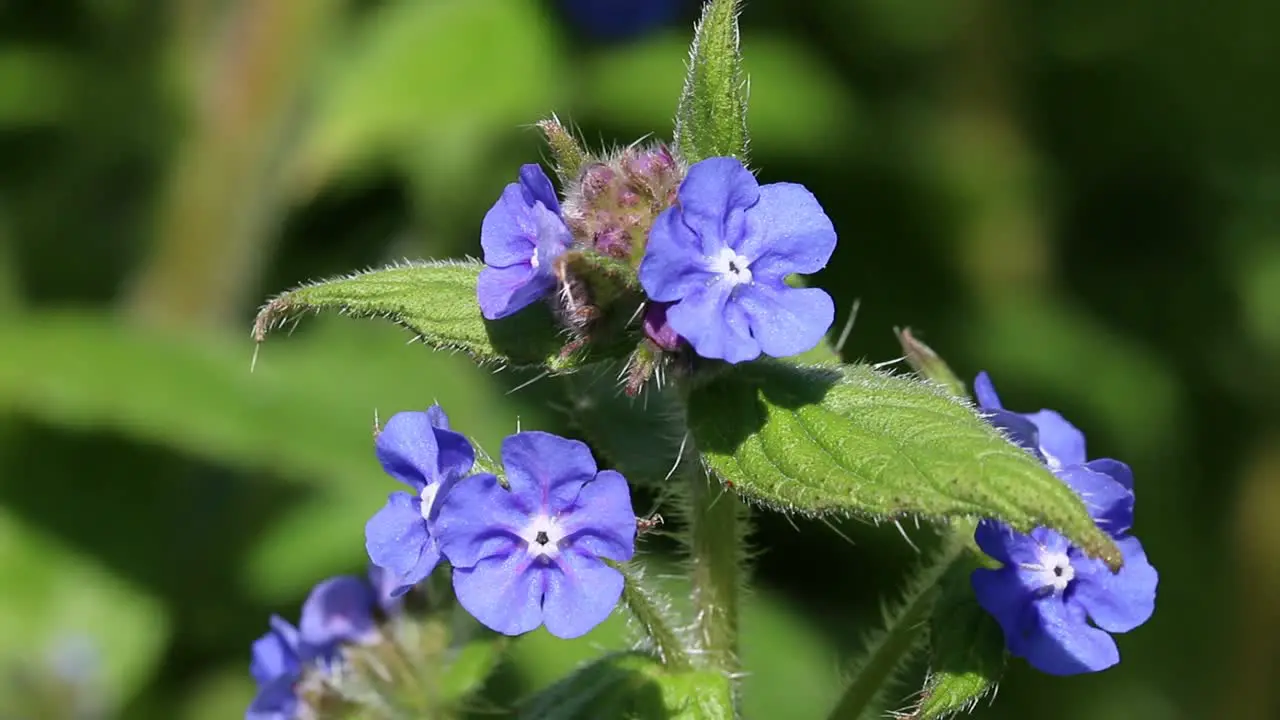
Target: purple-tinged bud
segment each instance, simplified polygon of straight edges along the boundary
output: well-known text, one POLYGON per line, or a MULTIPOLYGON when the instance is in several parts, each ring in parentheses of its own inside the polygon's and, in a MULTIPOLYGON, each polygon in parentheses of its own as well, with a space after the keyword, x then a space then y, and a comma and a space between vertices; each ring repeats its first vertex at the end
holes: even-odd
POLYGON ((608 256, 620 259, 628 259, 631 253, 632 241, 629 233, 618 227, 609 227, 595 238, 595 247, 598 252, 608 256))
POLYGON ((593 205, 598 202, 614 183, 617 177, 615 170, 603 163, 594 163, 586 167, 582 175, 581 182, 582 199, 587 203, 593 205))
POLYGON ((565 190, 564 215, 575 239, 575 246, 585 250, 592 249, 614 258, 626 260, 635 268, 643 256, 649 230, 658 214, 673 204, 683 175, 683 169, 669 150, 662 145, 647 147, 630 146, 603 160, 586 164, 577 182, 568 184, 565 190))
POLYGON ((681 339, 667 321, 667 309, 670 303, 663 303, 651 302, 646 308, 643 319, 643 329, 646 337, 662 350, 669 352, 676 351, 679 347, 681 339))

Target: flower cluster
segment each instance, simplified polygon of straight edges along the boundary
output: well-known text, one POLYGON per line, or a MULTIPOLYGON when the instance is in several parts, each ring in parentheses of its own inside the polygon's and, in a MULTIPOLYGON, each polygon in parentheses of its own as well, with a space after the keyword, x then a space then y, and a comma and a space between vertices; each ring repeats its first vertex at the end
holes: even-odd
POLYGON ((304 679, 308 673, 326 674, 340 659, 343 646, 367 644, 377 639, 379 633, 375 616, 377 612, 392 609, 393 603, 386 590, 382 571, 374 567, 367 579, 350 576, 338 576, 319 583, 310 593, 303 605, 298 627, 277 616, 270 617, 270 630, 253 644, 250 671, 259 689, 246 713, 246 720, 290 720, 297 717, 303 703, 304 679))
POLYGON ((484 219, 481 240, 486 265, 476 291, 483 315, 491 320, 506 317, 550 295, 571 330, 589 328, 612 298, 634 293, 645 308, 630 315, 642 318, 641 331, 653 351, 671 353, 688 346, 696 356, 739 364, 765 355, 784 358, 816 347, 832 324, 835 305, 824 290, 790 287, 789 276, 814 273, 826 266, 837 242, 834 228, 813 195, 800 185, 785 183, 761 185, 739 160, 722 156, 703 160, 685 170, 664 146, 646 149, 629 148, 610 160, 586 163, 568 189, 563 208, 546 176, 537 165, 526 165, 484 219), (615 286, 608 287, 584 268, 602 268, 615 286))
POLYGON ((1103 670, 1119 662, 1119 649, 1110 634, 1127 632, 1144 623, 1153 613, 1158 577, 1137 538, 1128 535, 1133 523, 1133 475, 1128 465, 1113 459, 1087 460, 1084 435, 1054 410, 1023 414, 1005 410, 987 374, 981 372, 975 381, 975 394, 990 423, 1005 430, 1011 439, 1040 458, 1053 473, 1081 497, 1095 522, 1115 539, 1124 559, 1124 567, 1114 575, 1102 561, 1087 556, 1056 531, 1041 527, 1023 535, 994 520, 981 521, 974 538, 985 553, 1002 563, 1001 569, 979 569, 973 573, 972 584, 979 602, 1001 625, 1009 651, 1047 674, 1068 675, 1103 670))
POLYGON ((344 647, 372 648, 384 640, 378 617, 400 614, 404 595, 429 575, 444 558, 452 565, 454 590, 460 605, 488 628, 513 636, 543 626, 562 639, 582 636, 607 618, 623 591, 623 575, 605 561, 624 562, 633 558, 637 525, 626 480, 614 470, 599 471, 587 445, 543 432, 520 432, 503 440, 505 483, 492 473, 471 473, 476 456, 468 439, 450 429, 448 417, 438 405, 423 412, 403 412, 392 417, 376 438, 376 454, 385 471, 414 490, 394 492, 366 525, 366 547, 373 564, 367 579, 341 575, 318 584, 305 601, 297 627, 275 615, 270 619, 270 631, 253 644, 251 672, 260 690, 246 713, 246 720, 288 720, 324 701, 325 687, 337 685, 342 670, 350 665, 344 647))
POLYGON ((365 527, 369 557, 394 579, 391 596, 398 596, 426 577, 443 558, 453 567, 453 585, 460 605, 483 624, 506 635, 522 634, 544 625, 551 634, 564 638, 580 637, 608 617, 621 595, 624 578, 604 561, 628 561, 634 553, 636 523, 628 486, 623 476, 612 470, 600 471, 585 443, 531 430, 507 437, 501 445, 506 484, 490 473, 469 474, 475 457, 467 438, 449 429, 448 418, 437 405, 427 411, 396 414, 377 437, 377 454, 386 472, 413 488, 415 493, 396 492, 365 527))

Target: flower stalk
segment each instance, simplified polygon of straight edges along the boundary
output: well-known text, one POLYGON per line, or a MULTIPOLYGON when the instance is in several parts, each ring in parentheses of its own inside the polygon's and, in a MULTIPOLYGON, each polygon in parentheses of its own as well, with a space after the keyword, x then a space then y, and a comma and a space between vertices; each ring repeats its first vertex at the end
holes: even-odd
POLYGON ((741 551, 745 523, 741 517, 744 507, 736 495, 720 486, 698 463, 689 463, 685 470, 689 491, 687 513, 692 592, 695 613, 694 630, 696 648, 706 666, 730 674, 738 672, 738 628, 741 551))
POLYGON ((650 586, 639 564, 631 563, 611 563, 625 578, 622 600, 649 642, 650 649, 670 672, 681 672, 691 668, 692 664, 684 642, 676 630, 662 594, 650 586))
POLYGON ((886 613, 885 628, 870 640, 865 655, 856 663, 849 683, 830 715, 828 720, 858 720, 876 709, 888 686, 905 663, 921 645, 926 634, 928 617, 938 596, 940 582, 955 562, 962 558, 966 547, 966 532, 957 529, 945 542, 944 547, 933 560, 922 567, 909 584, 904 597, 896 609, 886 613))

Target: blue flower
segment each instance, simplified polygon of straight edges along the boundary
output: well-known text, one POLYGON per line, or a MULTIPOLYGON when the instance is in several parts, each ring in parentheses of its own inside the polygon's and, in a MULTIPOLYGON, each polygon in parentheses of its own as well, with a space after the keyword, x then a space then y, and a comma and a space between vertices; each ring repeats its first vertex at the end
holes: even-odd
POLYGON ((487 212, 482 223, 481 238, 486 266, 478 277, 477 296, 484 318, 497 319, 513 314, 548 294, 556 285, 552 261, 568 247, 572 240, 570 231, 562 219, 560 206, 550 181, 538 164, 526 164, 519 170, 519 182, 508 185, 495 205, 487 212))
POLYGON ((302 608, 299 631, 307 646, 320 658, 326 660, 331 660, 342 643, 366 643, 375 640, 379 634, 373 613, 377 603, 376 591, 368 579, 345 575, 328 579, 318 584, 309 595, 302 608))
POLYGON ((688 0, 561 0, 572 21, 586 31, 603 40, 620 40, 638 36, 672 21, 678 14, 682 5, 689 5, 688 0))
POLYGON ((270 631, 253 643, 251 654, 250 672, 258 686, 258 692, 246 712, 246 720, 291 720, 296 716, 299 702, 295 692, 295 686, 301 675, 303 664, 300 654, 300 640, 298 630, 282 618, 273 615, 270 619, 270 631))
POLYGON ((975 380, 975 393, 992 423, 1004 428, 1019 444, 1041 456, 1051 470, 1080 496, 1096 523, 1114 537, 1124 559, 1124 567, 1115 574, 1100 560, 1089 558, 1058 532, 1041 527, 1028 534, 1017 533, 998 521, 983 520, 974 535, 982 550, 1002 564, 1000 569, 975 569, 971 580, 978 602, 995 618, 1003 630, 1009 651, 1045 673, 1067 675, 1103 670, 1119 662, 1119 650, 1110 633, 1124 633, 1144 623, 1153 613, 1158 576, 1137 539, 1127 534, 1133 523, 1134 496, 1131 470, 1122 463, 1110 459, 1086 462, 1083 434, 1054 411, 1047 410, 1025 415, 1004 410, 985 372, 975 380))
POLYGON ((565 639, 581 636, 609 617, 623 590, 623 575, 602 560, 626 561, 633 557, 636 527, 628 486, 623 476, 612 470, 599 471, 586 444, 541 432, 522 432, 504 439, 502 452, 509 488, 505 490, 493 474, 478 474, 460 483, 444 498, 436 529, 444 553, 454 567, 453 584, 459 603, 485 626, 508 635, 518 635, 544 625, 551 634, 565 639))
POLYGON ((338 660, 343 644, 366 643, 376 639, 378 633, 374 615, 376 600, 375 590, 368 580, 351 576, 339 576, 323 581, 315 586, 304 602, 298 629, 277 615, 270 618, 270 630, 252 645, 250 671, 258 686, 258 692, 246 713, 246 720, 291 720, 297 716, 300 704, 296 689, 305 670, 312 665, 327 666, 338 660))
POLYGON ((474 462, 474 451, 466 437, 450 430, 447 415, 436 405, 425 412, 401 412, 392 417, 377 437, 376 453, 385 471, 413 489, 413 494, 401 491, 390 493, 387 504, 366 523, 366 546, 370 559, 393 577, 379 581, 395 585, 389 596, 397 597, 425 578, 439 562, 441 554, 433 529, 438 514, 439 500, 455 483, 469 472, 474 462))
POLYGON ((1034 413, 1016 413, 1005 409, 988 374, 981 371, 974 380, 974 393, 980 406, 990 423, 1005 430, 1016 443, 1034 453, 1053 471, 1073 465, 1083 465, 1091 471, 1106 475, 1131 492, 1134 484, 1132 471, 1126 463, 1108 458, 1087 460, 1085 438, 1083 433, 1056 411, 1046 408, 1034 413))
POLYGON ((812 194, 798 184, 782 183, 759 186, 753 175, 735 158, 709 158, 692 166, 679 189, 677 204, 660 214, 649 234, 645 255, 639 270, 639 281, 651 300, 671 304, 666 315, 671 328, 688 342, 698 355, 736 363, 751 360, 762 354, 781 357, 802 353, 818 344, 834 319, 834 306, 829 294, 819 289, 791 289, 784 280, 793 273, 814 273, 825 266, 836 244, 835 229, 812 194))

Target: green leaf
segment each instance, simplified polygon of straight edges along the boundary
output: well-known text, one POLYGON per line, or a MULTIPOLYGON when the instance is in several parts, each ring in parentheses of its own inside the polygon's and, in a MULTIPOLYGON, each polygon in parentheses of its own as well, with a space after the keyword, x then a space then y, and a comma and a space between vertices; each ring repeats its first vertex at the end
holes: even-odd
POLYGON ((6 682, 19 670, 32 672, 35 682, 45 676, 91 692, 97 689, 111 708, 127 700, 150 679, 165 649, 170 630, 168 614, 161 602, 113 575, 111 571, 30 527, 0 507, 0 576, 6 579, 4 592, 0 592, 0 706, 11 710, 26 700, 11 693, 23 691, 23 684, 6 682), (60 663, 55 658, 70 651, 77 655, 81 645, 89 657, 82 678, 74 668, 71 677, 57 678, 60 663))
POLYGON ((302 286, 275 297, 262 308, 254 323, 254 339, 261 343, 272 328, 276 328, 309 311, 334 310, 346 315, 389 319, 415 332, 423 343, 437 350, 461 351, 480 364, 542 366, 553 371, 568 371, 585 361, 582 353, 565 357, 561 351, 565 343, 546 305, 536 304, 500 321, 488 321, 481 316, 476 300, 476 281, 483 264, 472 261, 463 262, 443 261, 395 266, 302 286))
MULTIPOLYGON (((105 430, 135 441, 162 446, 241 472, 258 473, 262 483, 289 481, 297 498, 267 530, 244 562, 244 583, 256 598, 276 603, 295 600, 320 578, 358 566, 364 554, 362 528, 396 484, 381 471, 374 456, 372 429, 375 412, 385 420, 397 411, 423 409, 438 400, 457 427, 491 451, 510 430, 511 399, 503 396, 488 373, 460 357, 405 348, 402 334, 392 327, 320 317, 293 341, 266 347, 251 373, 252 344, 245 338, 151 329, 118 322, 112 315, 44 312, 0 317, 0 415, 20 414, 57 427, 105 430)), ((537 423, 538 407, 521 409, 526 419, 537 423)))
POLYGON ((972 551, 967 551, 951 567, 940 583, 941 592, 931 619, 931 646, 930 671, 918 704, 910 716, 911 720, 935 720, 971 710, 979 701, 993 692, 1005 666, 1006 655, 1003 634, 998 624, 977 602, 970 583, 970 575, 980 563, 972 551))
POLYGON ((690 164, 710 157, 731 156, 746 162, 748 146, 746 86, 742 68, 737 17, 739 9, 738 0, 708 0, 695 31, 685 83, 677 110, 674 137, 675 150, 690 164))
POLYGON ((640 653, 621 653, 604 657, 586 666, 531 698, 517 716, 530 720, 567 720, 593 718, 664 718, 670 720, 706 720, 733 717, 732 695, 728 679, 721 674, 704 671, 665 672, 658 660, 640 653))
POLYGON ((689 425, 709 467, 747 499, 780 510, 805 514, 855 514, 885 519, 911 514, 933 519, 991 516, 1023 532, 1042 525, 1058 530, 1090 554, 1118 568, 1123 561, 1112 539, 1095 525, 1078 496, 1032 456, 1011 443, 977 414, 972 406, 935 384, 886 374, 864 365, 799 367, 779 362, 760 362, 731 368, 690 393, 689 425))

